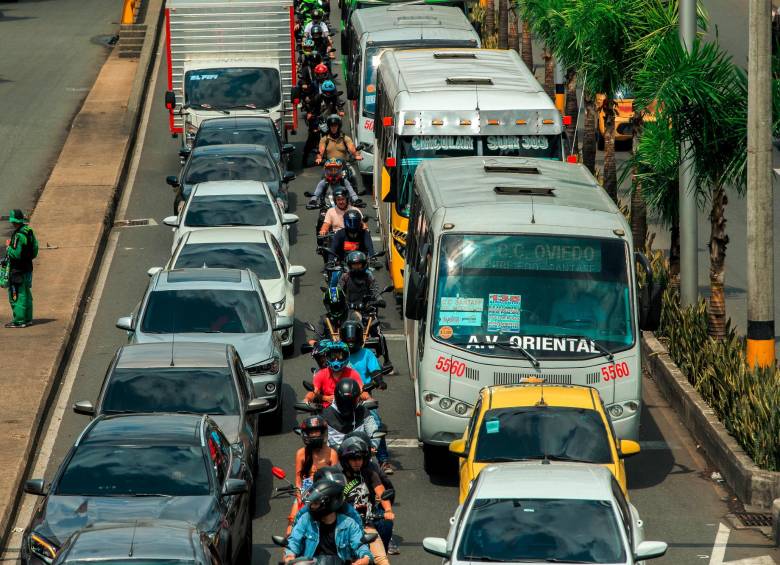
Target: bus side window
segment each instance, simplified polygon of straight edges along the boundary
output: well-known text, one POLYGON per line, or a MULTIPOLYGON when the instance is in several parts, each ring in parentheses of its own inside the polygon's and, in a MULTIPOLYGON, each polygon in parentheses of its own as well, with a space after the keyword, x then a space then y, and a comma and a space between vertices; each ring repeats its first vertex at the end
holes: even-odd
POLYGON ((417 226, 420 214, 419 205, 419 194, 415 187, 413 194, 408 226, 406 255, 409 259, 409 264, 416 263, 416 255, 418 247, 417 242, 417 235, 418 233, 417 226))

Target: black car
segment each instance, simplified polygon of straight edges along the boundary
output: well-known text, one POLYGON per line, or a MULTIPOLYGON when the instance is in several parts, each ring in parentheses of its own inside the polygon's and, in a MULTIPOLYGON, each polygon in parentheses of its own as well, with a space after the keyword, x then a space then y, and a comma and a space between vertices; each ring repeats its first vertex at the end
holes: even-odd
POLYGON ((72 408, 76 413, 90 416, 129 413, 180 413, 207 414, 216 422, 231 444, 240 443, 245 454, 245 460, 256 470, 257 443, 259 434, 259 413, 271 407, 267 400, 253 397, 253 388, 238 354, 232 344, 176 342, 127 345, 119 348, 109 367, 95 406, 89 401, 77 401, 72 408))
POLYGON ((209 537, 186 522, 166 521, 143 521, 129 523, 89 526, 73 534, 59 551, 53 565, 86 565, 98 563, 106 564, 139 565, 159 564, 194 565, 221 565, 222 561, 216 548, 209 537))
POLYGON ((295 178, 295 174, 289 171, 283 172, 281 165, 268 148, 260 145, 235 144, 233 145, 214 145, 195 148, 191 153, 180 173, 180 177, 170 176, 166 178, 166 182, 177 190, 174 205, 174 213, 178 214, 180 204, 188 198, 194 185, 210 181, 245 180, 264 181, 277 199, 287 210, 287 184, 295 178))
POLYGON ((231 445, 213 420, 206 416, 179 414, 99 416, 88 424, 66 456, 48 489, 41 478, 25 482, 24 492, 44 497, 37 504, 30 524, 23 534, 21 557, 24 564, 42 565, 51 563, 66 540, 75 532, 92 525, 140 520, 173 520, 190 522, 218 546, 222 563, 250 563, 252 543, 250 491, 253 478, 250 467, 244 461, 240 444, 231 445))

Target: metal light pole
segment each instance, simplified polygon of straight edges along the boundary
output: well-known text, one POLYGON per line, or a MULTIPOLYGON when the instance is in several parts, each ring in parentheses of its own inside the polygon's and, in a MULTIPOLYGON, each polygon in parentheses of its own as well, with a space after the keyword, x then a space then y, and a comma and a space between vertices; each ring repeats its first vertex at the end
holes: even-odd
MULTIPOLYGON (((680 240, 680 295, 682 307, 698 303, 698 214, 695 189, 693 185, 694 171, 693 161, 689 154, 689 143, 684 141, 681 145, 681 161, 679 169, 679 218, 680 240)), ((697 25, 696 0, 681 0, 679 4, 679 39, 688 52, 691 52, 696 37, 697 25)))
POLYGON ((771 126, 772 117, 771 86, 771 0, 749 0, 748 96, 747 210, 747 360, 750 366, 766 367, 775 363, 774 330, 773 196, 771 126))

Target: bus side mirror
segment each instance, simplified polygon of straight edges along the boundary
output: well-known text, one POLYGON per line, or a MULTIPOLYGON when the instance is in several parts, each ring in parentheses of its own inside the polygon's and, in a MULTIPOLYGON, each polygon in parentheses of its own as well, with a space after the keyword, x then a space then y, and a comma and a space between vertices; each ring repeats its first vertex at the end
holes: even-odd
POLYGON ((165 105, 166 109, 171 110, 175 109, 176 103, 176 99, 174 91, 166 91, 165 96, 165 105))
POLYGON ((645 283, 642 288, 638 289, 637 293, 639 300, 639 326, 641 330, 648 331, 653 331, 657 330, 660 324, 662 300, 664 289, 663 285, 654 280, 652 269, 649 260, 643 253, 637 252, 635 255, 637 265, 640 266, 645 276, 645 283))

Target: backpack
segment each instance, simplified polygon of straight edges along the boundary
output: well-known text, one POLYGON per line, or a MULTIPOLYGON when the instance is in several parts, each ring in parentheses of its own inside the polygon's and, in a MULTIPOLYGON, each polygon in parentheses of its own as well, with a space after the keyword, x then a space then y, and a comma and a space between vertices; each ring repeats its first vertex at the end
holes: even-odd
POLYGON ((38 256, 39 248, 38 241, 32 229, 29 225, 24 225, 19 231, 24 234, 27 239, 27 243, 24 247, 22 254, 23 259, 30 260, 34 259, 38 256))

